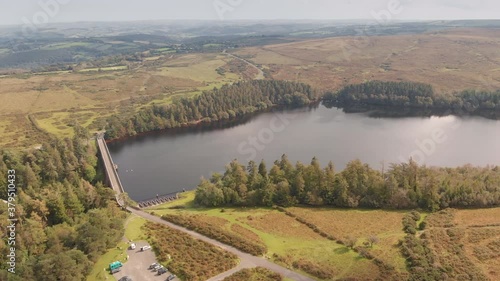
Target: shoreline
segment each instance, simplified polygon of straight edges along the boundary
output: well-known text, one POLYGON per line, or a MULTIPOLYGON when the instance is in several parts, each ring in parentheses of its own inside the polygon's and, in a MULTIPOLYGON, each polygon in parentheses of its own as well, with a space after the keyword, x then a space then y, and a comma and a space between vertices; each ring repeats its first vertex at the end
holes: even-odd
POLYGON ((343 110, 346 114, 361 113, 366 113, 369 118, 396 118, 419 117, 429 118, 435 116, 439 117, 454 116, 461 118, 466 117, 481 117, 489 120, 500 121, 500 111, 483 109, 472 112, 468 112, 458 109, 439 107, 423 107, 409 106, 403 107, 387 105, 377 105, 364 103, 352 104, 349 105, 329 100, 321 99, 301 107, 289 107, 281 105, 277 105, 232 118, 214 121, 205 121, 201 120, 185 123, 178 127, 149 131, 112 139, 105 139, 107 144, 123 141, 138 137, 161 133, 174 133, 172 134, 191 132, 194 130, 199 131, 230 128, 232 126, 241 124, 260 114, 265 113, 282 110, 283 111, 304 108, 313 108, 322 105, 330 109, 333 107, 343 110))
POLYGON ((201 120, 195 121, 189 123, 185 123, 178 127, 170 128, 165 128, 160 130, 156 130, 138 133, 134 135, 130 135, 112 139, 107 139, 105 140, 107 144, 123 141, 137 137, 145 136, 153 134, 162 133, 166 133, 166 132, 175 134, 180 133, 190 132, 193 130, 203 131, 208 130, 229 128, 235 125, 243 124, 243 123, 260 114, 278 111, 283 111, 304 108, 311 108, 319 106, 322 102, 322 100, 316 100, 304 106, 298 107, 289 107, 281 105, 277 105, 269 107, 264 110, 260 110, 252 112, 242 115, 231 118, 214 121, 209 121, 209 122, 201 120))

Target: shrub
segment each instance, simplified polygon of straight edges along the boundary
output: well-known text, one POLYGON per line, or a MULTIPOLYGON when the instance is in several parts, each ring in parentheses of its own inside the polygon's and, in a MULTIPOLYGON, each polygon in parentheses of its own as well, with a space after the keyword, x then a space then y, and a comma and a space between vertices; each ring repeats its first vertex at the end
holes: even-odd
POLYGON ((412 211, 404 216, 403 219, 402 223, 403 225, 403 230, 405 233, 415 235, 417 231, 416 232, 417 225, 417 221, 420 220, 420 215, 418 212, 414 211, 412 211))
POLYGON ((188 235, 180 231, 162 226, 162 225, 148 222, 145 226, 146 233, 158 257, 159 261, 165 264, 168 262, 168 269, 184 280, 189 281, 202 281, 219 274, 232 268, 237 265, 237 256, 212 245, 200 240, 195 239, 188 235), (169 254, 172 260, 167 259, 169 254))
POLYGON ((245 269, 241 270, 222 280, 225 281, 235 281, 248 280, 271 281, 280 281, 284 280, 283 276, 268 269, 260 267, 255 267, 257 268, 245 269))
POLYGON ((293 267, 304 271, 305 272, 310 274, 321 279, 328 279, 333 278, 334 274, 330 268, 326 268, 319 265, 306 260, 300 259, 302 260, 295 261, 292 263, 293 267))
POLYGON ((358 252, 359 256, 360 256, 367 259, 374 259, 374 256, 365 248, 361 247, 357 247, 356 250, 358 252))
POLYGON ((415 235, 407 234, 401 244, 401 248, 402 254, 406 257, 409 270, 410 276, 409 280, 441 280, 441 270, 433 266, 434 257, 432 251, 426 247, 422 240, 414 236, 415 235))
POLYGON ((417 211, 411 211, 410 214, 411 218, 416 222, 420 220, 421 216, 419 212, 417 211))
POLYGON ((247 253, 258 256, 265 254, 267 251, 267 247, 244 238, 222 229, 214 227, 208 224, 195 219, 189 216, 177 215, 165 215, 161 217, 164 218, 163 219, 178 225, 182 226, 199 233, 219 241, 223 243, 227 244, 247 253))
POLYGON ((419 225, 419 230, 424 230, 425 229, 427 224, 426 221, 422 221, 419 225))
POLYGON ((357 238, 349 236, 350 237, 346 237, 346 239, 345 239, 343 244, 348 247, 354 250, 354 247, 357 242, 357 238))

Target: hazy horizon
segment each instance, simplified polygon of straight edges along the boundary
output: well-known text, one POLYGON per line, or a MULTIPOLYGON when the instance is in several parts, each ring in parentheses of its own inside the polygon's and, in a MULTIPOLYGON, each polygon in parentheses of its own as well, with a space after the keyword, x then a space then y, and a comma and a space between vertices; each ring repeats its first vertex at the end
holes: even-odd
MULTIPOLYGON (((371 22, 376 23, 375 19, 366 18, 364 19, 235 19, 220 21, 222 20, 210 19, 168 19, 134 20, 99 21, 88 21, 84 20, 67 22, 63 21, 56 21, 48 23, 47 25, 82 24, 116 24, 139 23, 210 23, 219 24, 242 23, 317 23, 322 23, 320 22, 329 23, 339 22, 352 23, 360 23, 371 22)), ((423 19, 396 19, 391 21, 395 23, 414 22, 423 22, 446 21, 500 21, 500 19, 431 19, 427 20, 423 19)), ((19 27, 24 24, 0 24, 0 27, 19 27)))
POLYGON ((179 1, 169 0, 151 0, 133 1, 107 0, 103 1, 93 0, 62 0, 18 1, 14 7, 11 2, 6 0, 0 0, 0 25, 22 25, 28 23, 66 23, 89 22, 124 22, 147 21, 184 21, 189 20, 208 21, 300 21, 370 20, 419 21, 446 20, 492 20, 499 19, 500 2, 493 0, 478 0, 473 2, 465 0, 343 0, 336 1, 320 0, 186 0, 179 1))

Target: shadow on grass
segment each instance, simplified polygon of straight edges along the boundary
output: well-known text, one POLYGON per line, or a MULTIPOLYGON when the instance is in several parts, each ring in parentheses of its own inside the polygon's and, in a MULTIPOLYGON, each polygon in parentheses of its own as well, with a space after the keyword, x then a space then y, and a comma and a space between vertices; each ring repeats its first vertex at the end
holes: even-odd
POLYGON ((365 258, 359 255, 355 257, 356 262, 357 261, 364 260, 365 258))
POLYGON ((178 210, 183 211, 181 210, 196 212, 204 212, 216 210, 220 211, 222 213, 244 213, 264 211, 271 211, 276 210, 270 207, 212 207, 205 207, 197 206, 193 204, 188 205, 172 206, 158 206, 146 208, 143 210, 150 211, 173 210, 178 210))
POLYGON ((342 248, 338 248, 333 251, 337 254, 345 254, 349 252, 350 251, 349 248, 345 247, 340 247, 342 248))

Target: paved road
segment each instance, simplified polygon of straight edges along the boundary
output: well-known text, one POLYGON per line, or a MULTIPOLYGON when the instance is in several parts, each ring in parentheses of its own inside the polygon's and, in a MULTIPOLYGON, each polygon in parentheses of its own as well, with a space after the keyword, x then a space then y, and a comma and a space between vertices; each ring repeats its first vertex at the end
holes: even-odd
MULTIPOLYGON (((162 224, 189 234, 195 238, 219 247, 238 256, 240 259, 240 269, 244 268, 261 267, 267 268, 284 276, 297 281, 315 281, 313 279, 292 271, 269 261, 263 258, 250 255, 239 250, 215 240, 166 221, 157 216, 152 215, 143 211, 136 210, 132 208, 126 208, 131 212, 147 220, 157 223, 162 224)), ((235 269, 233 269, 211 279, 209 279, 210 281, 221 280, 225 277, 231 275, 235 269)))
POLYGON ((234 55, 229 53, 223 53, 229 56, 242 61, 248 64, 252 67, 256 69, 258 72, 257 76, 254 78, 257 80, 261 80, 265 79, 264 72, 258 67, 254 64, 249 61, 234 55))

